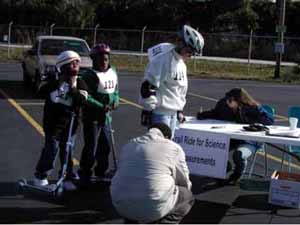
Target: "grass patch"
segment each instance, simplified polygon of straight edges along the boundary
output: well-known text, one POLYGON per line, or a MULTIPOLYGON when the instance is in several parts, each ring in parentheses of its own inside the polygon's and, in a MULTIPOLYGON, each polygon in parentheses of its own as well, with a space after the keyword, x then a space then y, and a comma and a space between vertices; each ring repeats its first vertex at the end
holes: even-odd
MULTIPOLYGON (((270 81, 274 81, 273 77, 274 75, 275 66, 271 65, 267 65, 251 64, 249 65, 244 63, 224 62, 213 61, 205 60, 195 60, 191 59, 187 61, 188 73, 193 76, 201 78, 229 79, 249 80, 270 81)), ((134 72, 144 72, 146 65, 148 61, 147 57, 136 56, 116 55, 112 55, 111 62, 116 66, 118 70, 124 70, 134 72)), ((291 67, 281 67, 281 74, 291 74, 291 67)), ((280 82, 287 82, 287 79, 281 79, 277 80, 280 82)))
POLYGON ((4 62, 17 61, 21 61, 23 53, 23 49, 21 48, 11 48, 8 54, 8 49, 5 47, 0 47, 0 62, 4 62), (9 57, 8 59, 8 55, 9 53, 9 57))
MULTIPOLYGON (((271 65, 248 64, 242 63, 227 62, 223 62, 204 60, 195 60, 191 59, 187 61, 188 74, 195 77, 204 78, 225 79, 248 80, 268 81, 286 83, 291 83, 300 84, 300 66, 292 67, 281 67, 281 78, 276 80, 273 79, 274 74, 275 66, 271 65)), ((122 55, 118 55, 112 54, 111 59, 112 64, 120 71, 137 72, 143 74, 144 71, 148 62, 148 58, 146 56, 122 55)), ((21 61, 23 52, 23 48, 15 48, 10 50, 10 58, 8 58, 7 48, 0 47, 0 62, 21 61)))

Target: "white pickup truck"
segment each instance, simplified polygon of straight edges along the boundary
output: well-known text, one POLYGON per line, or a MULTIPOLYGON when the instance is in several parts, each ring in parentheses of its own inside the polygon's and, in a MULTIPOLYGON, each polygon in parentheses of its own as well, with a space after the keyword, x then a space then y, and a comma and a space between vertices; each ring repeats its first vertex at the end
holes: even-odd
POLYGON ((38 36, 35 43, 31 49, 25 52, 22 63, 23 73, 23 81, 26 86, 33 85, 36 91, 44 75, 48 75, 55 72, 55 65, 57 56, 62 52, 68 50, 72 50, 76 52, 80 55, 81 59, 80 66, 81 70, 92 67, 92 61, 89 55, 90 48, 85 40, 78 38, 74 37, 60 36, 38 36))

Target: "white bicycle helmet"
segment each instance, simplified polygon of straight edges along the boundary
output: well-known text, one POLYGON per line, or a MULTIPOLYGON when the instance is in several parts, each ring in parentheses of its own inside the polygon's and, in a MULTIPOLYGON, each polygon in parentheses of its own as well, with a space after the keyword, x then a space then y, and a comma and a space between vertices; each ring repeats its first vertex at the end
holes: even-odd
POLYGON ((182 31, 183 34, 182 35, 183 40, 186 45, 192 48, 195 52, 199 54, 202 53, 202 50, 204 46, 204 39, 203 37, 198 31, 191 27, 187 25, 184 25, 182 31))
POLYGON ((58 71, 61 72, 61 70, 60 70, 62 66, 72 62, 73 61, 78 60, 80 62, 81 60, 79 54, 73 51, 69 50, 67 51, 65 51, 59 54, 57 58, 56 66, 58 71))

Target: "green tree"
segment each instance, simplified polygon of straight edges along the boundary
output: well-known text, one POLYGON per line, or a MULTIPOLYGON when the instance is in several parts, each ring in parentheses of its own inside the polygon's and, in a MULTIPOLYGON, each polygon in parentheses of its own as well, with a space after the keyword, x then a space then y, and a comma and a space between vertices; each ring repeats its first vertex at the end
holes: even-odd
POLYGON ((257 29, 259 25, 257 21, 258 21, 258 17, 259 18, 257 14, 253 9, 251 5, 251 1, 249 0, 245 0, 241 8, 237 10, 234 14, 235 19, 234 22, 237 26, 239 32, 245 33, 249 33, 251 29, 252 30, 256 30, 257 29))

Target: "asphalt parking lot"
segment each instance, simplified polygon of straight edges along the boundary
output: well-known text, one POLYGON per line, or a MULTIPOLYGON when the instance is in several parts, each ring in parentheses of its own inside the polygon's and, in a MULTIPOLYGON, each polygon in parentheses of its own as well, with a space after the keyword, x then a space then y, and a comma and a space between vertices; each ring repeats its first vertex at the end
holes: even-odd
MULTIPOLYGON (((36 98, 31 90, 23 86, 21 81, 22 71, 20 64, 0 64, 0 106, 1 110, 0 125, 1 149, 0 166, 0 223, 122 223, 121 217, 116 213, 111 204, 108 185, 104 183, 96 184, 88 190, 68 195, 63 201, 59 202, 37 195, 18 193, 17 182, 20 178, 32 179, 35 165, 38 159, 43 142, 42 121, 43 100, 36 98)), ((241 224, 260 223, 300 223, 300 215, 299 210, 279 207, 275 214, 272 206, 268 204, 268 193, 241 190, 238 186, 229 186, 219 187, 215 185, 212 179, 205 177, 192 177, 193 185, 193 191, 197 200, 191 211, 182 223, 237 223, 241 224)), ((194 116, 201 106, 204 110, 213 107, 217 99, 223 96, 226 91, 234 87, 243 87, 260 102, 276 106, 276 124, 287 125, 287 108, 292 105, 299 105, 299 85, 282 85, 274 83, 266 83, 251 81, 196 79, 190 77, 188 94, 185 115, 194 116)), ((113 114, 113 126, 115 130, 116 147, 118 149, 130 139, 143 133, 146 129, 140 126, 140 107, 138 103, 138 90, 142 75, 120 72, 119 76, 121 103, 120 107, 113 114)), ((269 173, 278 168, 280 160, 280 154, 274 150, 269 151, 270 164, 269 173)), ((83 136, 80 131, 76 142, 75 159, 78 167, 78 161, 83 143, 83 136)), ((295 164, 293 170, 299 172, 299 167, 295 164)), ((58 175, 56 170, 51 178, 55 179, 58 175)), ((260 159, 257 166, 257 170, 261 170, 260 159)))

